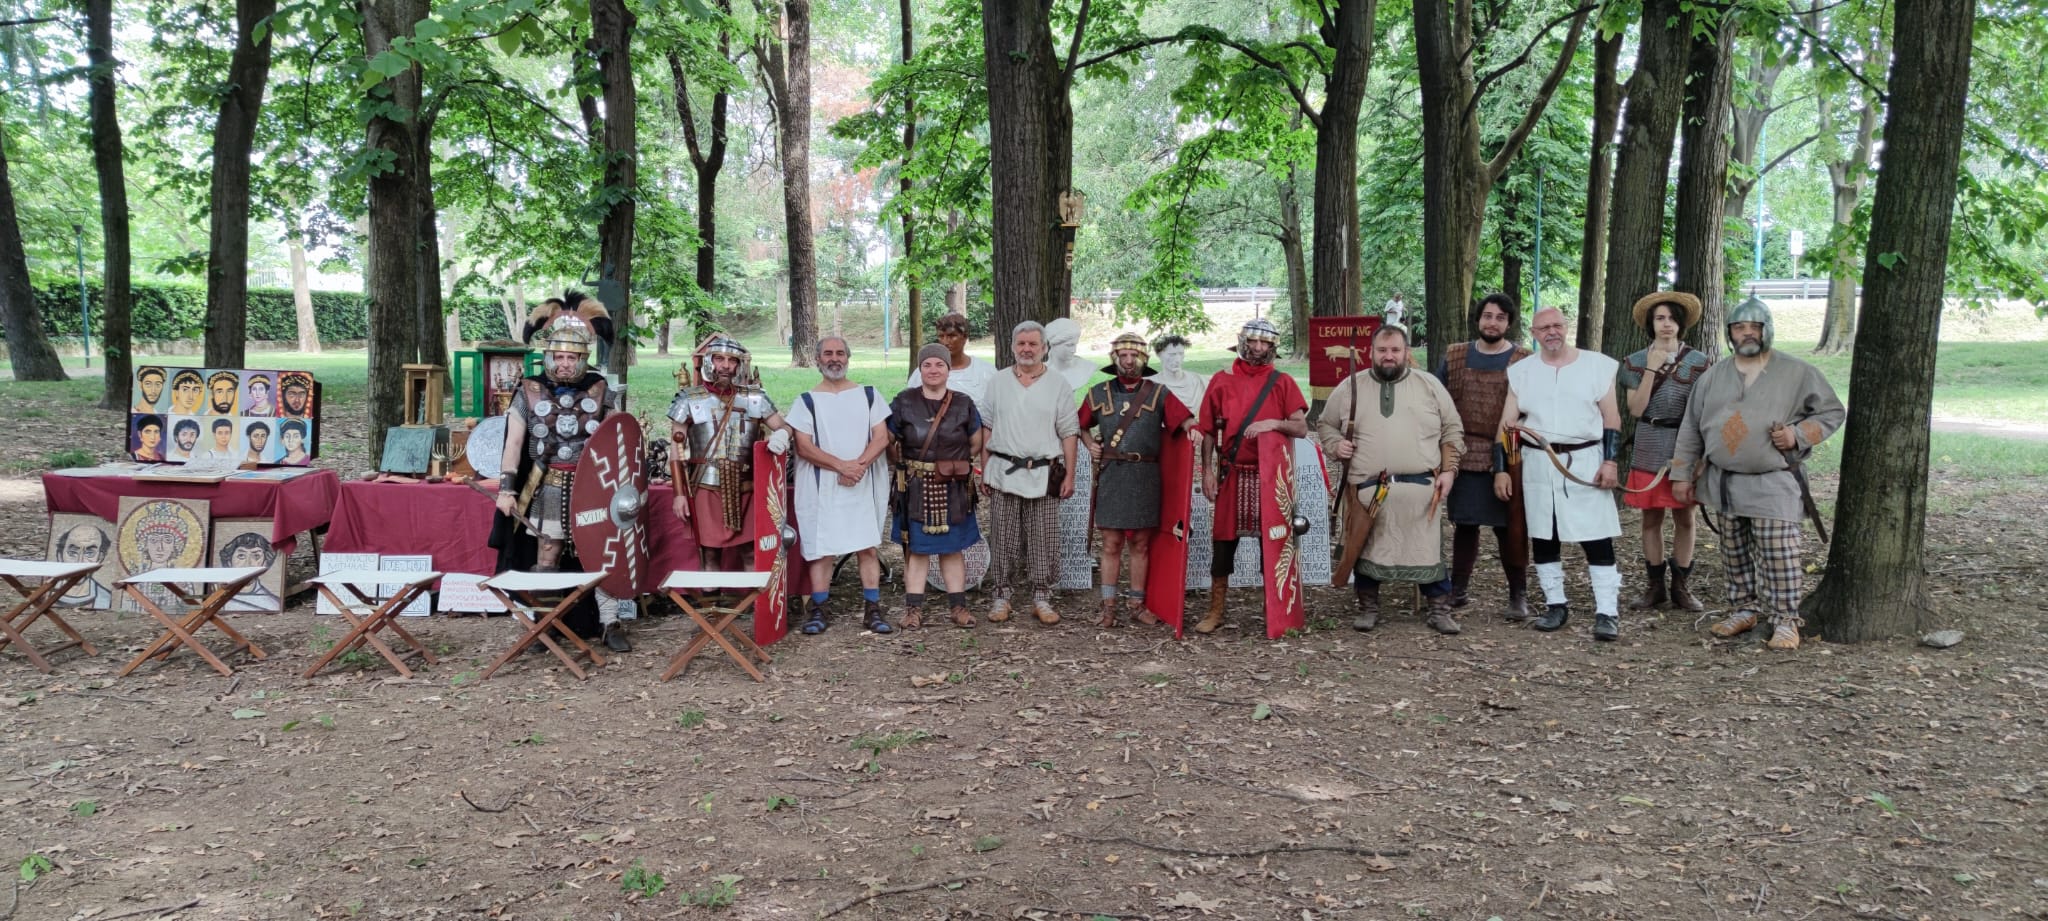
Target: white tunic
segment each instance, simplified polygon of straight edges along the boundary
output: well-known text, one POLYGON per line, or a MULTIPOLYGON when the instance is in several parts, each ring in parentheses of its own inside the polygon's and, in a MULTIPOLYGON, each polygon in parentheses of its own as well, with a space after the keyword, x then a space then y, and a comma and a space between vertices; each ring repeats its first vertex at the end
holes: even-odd
MULTIPOLYGON (((1605 426, 1598 402, 1613 393, 1619 362, 1603 354, 1581 349, 1572 363, 1559 369, 1544 362, 1540 355, 1509 365, 1508 383, 1522 417, 1519 424, 1557 446, 1592 441, 1592 446, 1559 455, 1576 475, 1589 482, 1594 480, 1602 463, 1600 445, 1605 426)), ((1521 467, 1525 509, 1531 538, 1581 542, 1620 536, 1621 528, 1613 491, 1595 489, 1567 481, 1542 451, 1525 448, 1521 467)))
MULTIPOLYGON (((807 561, 874 548, 882 542, 888 507, 889 484, 885 456, 878 455, 858 484, 850 488, 839 485, 837 472, 817 467, 798 456, 791 473, 795 480, 795 512, 802 553, 807 561)), ((809 436, 822 452, 843 459, 855 459, 865 450, 873 427, 890 417, 888 401, 869 387, 859 386, 837 393, 812 391, 794 400, 786 420, 798 432, 809 436)))

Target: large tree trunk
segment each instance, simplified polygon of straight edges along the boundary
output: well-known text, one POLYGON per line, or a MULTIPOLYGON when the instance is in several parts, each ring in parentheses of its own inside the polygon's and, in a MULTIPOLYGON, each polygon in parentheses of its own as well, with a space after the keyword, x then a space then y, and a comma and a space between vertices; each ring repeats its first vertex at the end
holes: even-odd
POLYGON ((1303 237, 1297 166, 1291 162, 1279 185, 1280 227, 1279 239, 1286 271, 1291 327, 1300 346, 1297 351, 1305 354, 1311 307, 1311 295, 1303 237))
POLYGON ((321 352, 322 348, 309 286, 307 261, 303 235, 297 224, 297 215, 293 214, 288 227, 288 246, 298 349, 301 353, 316 354, 321 352))
POLYGON ((122 137, 116 111, 116 62, 113 56, 112 0, 87 0, 89 81, 89 108, 94 165, 100 191, 100 214, 103 240, 102 327, 101 339, 105 378, 101 407, 125 411, 132 405, 130 222, 125 187, 122 137))
POLYGON ((431 142, 433 126, 432 117, 415 117, 416 133, 413 152, 416 157, 414 191, 417 197, 415 216, 417 226, 415 282, 418 288, 416 321, 420 362, 450 367, 449 343, 443 297, 438 215, 433 179, 431 142))
POLYGON ((993 219, 992 312, 991 327, 999 367, 1011 363, 1009 331, 1023 320, 1045 322, 1067 315, 1065 245, 1058 209, 1059 194, 1065 189, 1070 166, 1071 109, 1067 101, 1064 73, 1052 43, 1047 3, 983 0, 984 59, 988 93, 993 219))
MULTIPOLYGON (((1523 290, 1524 261, 1522 257, 1522 247, 1528 242, 1516 231, 1513 220, 1502 220, 1497 229, 1498 242, 1502 267, 1500 290, 1514 300, 1516 304, 1524 303, 1523 290)), ((1518 196, 1504 195, 1502 214, 1507 215, 1515 214, 1519 206, 1518 196)), ((1456 325, 1450 326, 1445 334, 1459 339, 1465 323, 1465 317, 1461 316, 1456 319, 1456 325)), ((1542 281, 1537 278, 1534 283, 1539 289, 1542 281)))
POLYGON ((809 0, 785 0, 779 29, 758 44, 756 56, 762 70, 777 124, 777 145, 782 169, 789 333, 793 365, 809 368, 818 334, 815 242, 811 221, 808 162, 810 106, 809 41, 809 0))
MULTIPOLYGON (((905 324, 907 328, 906 349, 910 366, 914 371, 918 361, 917 356, 924 343, 923 300, 918 278, 914 272, 905 271, 907 302, 905 324)), ((912 0, 899 0, 901 60, 908 67, 913 57, 914 25, 912 0)), ((914 88, 906 87, 903 137, 904 161, 907 165, 916 149, 916 112, 914 88)), ((902 257, 907 263, 914 258, 916 242, 912 215, 907 208, 903 215, 902 242, 902 257)), ((912 180, 906 172, 900 182, 900 192, 907 197, 913 190, 912 180)))
POLYGON ((236 7, 236 41, 220 96, 221 103, 212 144, 211 219, 208 259, 204 359, 209 367, 241 368, 245 363, 247 312, 251 150, 271 62, 272 32, 267 21, 276 12, 277 0, 238 0, 236 7))
MULTIPOLYGON (((696 179, 697 221, 699 245, 695 254, 695 285, 708 300, 716 290, 717 181, 725 160, 728 143, 727 129, 730 92, 722 80, 713 92, 707 142, 701 137, 687 89, 687 77, 678 54, 670 52, 668 57, 674 89, 675 100, 696 179)), ((692 345, 708 332, 703 317, 694 314, 690 317, 689 340, 692 345)), ((721 28, 717 40, 720 58, 730 60, 731 38, 729 30, 721 28)), ((721 13, 730 16, 731 0, 719 0, 718 7, 721 13)), ((666 354, 668 324, 663 324, 662 352, 666 354)))
POLYGON ((1363 315, 1361 254, 1358 225, 1357 184, 1357 140, 1360 112, 1373 56, 1376 0, 1340 0, 1321 28, 1323 41, 1335 54, 1326 84, 1326 98, 1316 122, 1316 162, 1313 191, 1312 265, 1313 315, 1320 317, 1363 315))
POLYGON ((1601 350, 1612 356, 1624 357, 1647 344, 1647 334, 1634 324, 1631 308, 1637 298, 1661 287, 1663 227, 1671 157, 1684 97, 1684 84, 1692 17, 1677 0, 1645 0, 1643 11, 1637 65, 1625 87, 1626 109, 1616 166, 1609 232, 1601 350))
MULTIPOLYGON (((1837 354, 1853 348, 1857 328, 1856 297, 1858 266, 1848 228, 1853 219, 1867 175, 1881 101, 1866 90, 1859 116, 1856 137, 1840 158, 1827 163, 1832 195, 1832 238, 1835 242, 1824 316, 1817 351, 1826 354, 1837 354)), ((1819 131, 1826 135, 1833 134, 1832 100, 1824 94, 1817 103, 1819 131)))
POLYGON ((1775 84, 1793 56, 1787 53, 1775 62, 1767 62, 1765 42, 1759 41, 1748 62, 1746 104, 1732 107, 1730 164, 1740 164, 1749 169, 1729 176, 1723 215, 1746 215, 1748 198, 1764 174, 1783 160, 1782 156, 1769 163, 1758 163, 1765 122, 1775 110, 1772 102, 1775 84))
POLYGON ((1472 0, 1418 2, 1413 5, 1423 113, 1424 244, 1426 337, 1434 356, 1438 345, 1462 337, 1473 294, 1486 205, 1490 192, 1517 156, 1574 55, 1590 8, 1576 14, 1558 60, 1522 111, 1520 119, 1491 159, 1485 157, 1480 144, 1479 89, 1473 77, 1474 35, 1472 0))
POLYGON ((624 0, 591 0, 592 47, 596 53, 603 86, 604 116, 603 120, 604 186, 615 197, 600 224, 600 279, 615 284, 617 305, 608 304, 618 339, 609 357, 609 369, 615 380, 624 385, 634 356, 632 337, 634 306, 631 284, 637 186, 637 108, 630 51, 636 19, 624 0))
POLYGON ((11 370, 16 381, 60 381, 68 379, 54 350, 48 340, 30 282, 5 147, 4 132, 0 132, 0 313, 4 313, 4 326, 11 370))
POLYGON ((1621 88, 1616 76, 1623 37, 1618 33, 1597 40, 1593 124, 1582 241, 1576 347, 1599 350, 1603 333, 1606 250, 1612 186, 1613 143, 1620 112, 1621 88))
POLYGON ((1840 481, 1856 488, 1841 490, 1825 577, 1801 611, 1830 642, 1855 642, 1918 632, 1929 612, 1924 554, 1931 402, 1968 86, 1974 15, 1974 0, 1926 0, 1895 5, 1894 52, 1884 130, 1884 168, 1877 178, 1865 264, 1862 339, 1865 353, 1885 356, 1881 372, 1852 376, 1840 481))
MULTIPOLYGON (((387 79, 371 91, 372 113, 366 125, 367 147, 373 152, 388 156, 391 167, 371 177, 368 190, 366 291, 369 303, 368 396, 370 461, 379 466, 386 433, 401 422, 404 397, 403 365, 419 359, 418 297, 420 293, 415 239, 418 229, 416 133, 409 121, 396 120, 395 115, 411 119, 421 110, 421 73, 416 66, 387 79)), ((395 39, 411 36, 414 24, 427 15, 427 0, 359 0, 366 59, 388 50, 395 39)))
POLYGON ((1736 18, 1728 15, 1708 34, 1692 38, 1686 82, 1688 93, 1684 102, 1674 241, 1676 264, 1675 290, 1696 294, 1703 306, 1701 320, 1685 337, 1690 346, 1718 358, 1725 307, 1726 271, 1726 242, 1724 215, 1728 169, 1733 64, 1731 58, 1736 18))

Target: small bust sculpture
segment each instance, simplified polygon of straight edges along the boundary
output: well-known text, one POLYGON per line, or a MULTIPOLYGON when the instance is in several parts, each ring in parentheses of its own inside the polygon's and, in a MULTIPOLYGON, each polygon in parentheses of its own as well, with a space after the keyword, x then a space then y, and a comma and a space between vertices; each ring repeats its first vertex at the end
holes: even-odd
POLYGON ((1192 412, 1199 412, 1207 381, 1199 375, 1185 370, 1184 364, 1188 343, 1184 337, 1170 334, 1159 339, 1152 345, 1160 363, 1160 370, 1154 374, 1152 379, 1165 386, 1192 412))
POLYGON ((1080 360, 1076 354, 1081 332, 1079 324, 1070 318, 1063 317, 1046 324, 1045 328, 1048 347, 1048 364, 1051 369, 1061 374, 1077 393, 1085 388, 1096 370, 1090 363, 1080 360))

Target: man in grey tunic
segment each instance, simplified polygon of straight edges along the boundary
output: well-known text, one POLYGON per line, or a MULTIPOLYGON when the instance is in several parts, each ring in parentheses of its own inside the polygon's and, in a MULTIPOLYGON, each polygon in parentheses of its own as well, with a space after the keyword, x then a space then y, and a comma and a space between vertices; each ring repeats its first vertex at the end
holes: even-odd
POLYGON ((1149 566, 1149 543, 1160 518, 1163 477, 1159 462, 1169 431, 1192 428, 1193 414, 1170 389, 1152 380, 1145 339, 1127 331, 1112 341, 1113 364, 1104 370, 1116 379, 1091 386, 1079 411, 1080 433, 1098 473, 1092 494, 1094 525, 1102 534, 1099 628, 1116 627, 1118 620, 1117 586, 1125 547, 1131 554, 1129 595, 1139 623, 1149 626, 1159 622, 1145 607, 1145 589, 1149 566))
POLYGON ((1725 331, 1735 357, 1707 368, 1696 383, 1679 429, 1670 475, 1674 497, 1683 502, 1699 501, 1720 535, 1730 616, 1710 628, 1715 636, 1730 637, 1746 632, 1767 615, 1773 632, 1768 644, 1771 649, 1794 650, 1800 645, 1802 484, 1791 468, 1842 425, 1846 411, 1831 386, 1815 366, 1772 349, 1772 321, 1767 305, 1753 296, 1729 313, 1725 331))

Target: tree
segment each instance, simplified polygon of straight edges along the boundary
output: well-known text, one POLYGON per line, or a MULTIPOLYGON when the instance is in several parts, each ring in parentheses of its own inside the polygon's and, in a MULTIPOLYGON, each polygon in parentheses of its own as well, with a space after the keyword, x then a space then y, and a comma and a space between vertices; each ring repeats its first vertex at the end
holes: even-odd
POLYGON ((236 0, 235 42, 225 83, 219 91, 220 107, 213 134, 210 227, 206 276, 207 284, 205 359, 208 366, 235 368, 244 366, 247 320, 251 153, 271 62, 272 20, 278 0, 236 0))
MULTIPOLYGON (((1010 363, 1008 330, 1026 320, 1045 322, 1068 314, 1069 287, 1058 199, 1071 185, 1072 110, 1068 90, 1073 74, 1073 51, 1064 65, 1054 48, 1051 31, 1052 3, 982 0, 984 71, 987 81, 993 245, 992 275, 997 365, 1010 363)), ((1084 2, 1072 37, 1076 52, 1087 27, 1088 4, 1084 2)))
POLYGON ((592 50, 596 53, 599 74, 603 82, 604 121, 602 135, 603 173, 600 200, 606 204, 599 227, 600 285, 609 284, 617 303, 608 303, 620 337, 609 358, 610 372, 623 383, 633 358, 632 258, 635 229, 635 198, 638 186, 637 155, 637 109, 630 48, 637 19, 623 0, 591 0, 592 50))
POLYGON ((365 255, 366 292, 369 300, 369 439, 372 464, 379 463, 387 430, 399 424, 405 400, 403 366, 419 359, 419 263, 416 244, 420 203, 416 119, 422 103, 422 72, 417 63, 395 54, 394 45, 413 36, 415 25, 428 15, 427 0, 358 0, 365 57, 372 72, 383 77, 368 90, 366 135, 368 186, 368 244, 365 255))
POLYGON ((89 76, 88 90, 93 158, 98 181, 103 249, 102 302, 102 344, 105 384, 100 406, 125 412, 131 406, 132 364, 130 351, 131 321, 129 217, 121 131, 116 112, 115 91, 117 63, 113 55, 112 0, 86 0, 89 76))
MULTIPOLYGON (((914 215, 907 211, 902 218, 902 246, 906 267, 904 273, 907 296, 906 324, 908 328, 907 351, 912 369, 916 367, 924 336, 922 293, 913 267, 917 248, 914 215)), ((912 0, 900 0, 899 9, 901 40, 901 63, 908 68, 913 59, 914 22, 912 0)), ((915 153, 917 130, 915 94, 913 89, 905 94, 903 140, 905 166, 915 153)), ((907 198, 912 191, 913 182, 907 169, 902 171, 899 179, 901 191, 907 198)))
POLYGON ((1596 46, 1592 139, 1581 250, 1576 346, 1585 349, 1601 349, 1606 248, 1609 223, 1613 160, 1612 148, 1620 112, 1621 88, 1617 76, 1622 37, 1619 31, 1607 32, 1605 28, 1596 46))
POLYGON ((1726 284, 1726 238, 1723 220, 1727 189, 1733 67, 1731 57, 1737 22, 1736 14, 1721 14, 1718 24, 1707 19, 1713 12, 1695 12, 1702 19, 1689 45, 1686 80, 1687 93, 1682 108, 1681 148, 1673 245, 1676 264, 1675 290, 1696 294, 1703 306, 1701 321, 1688 334, 1688 343, 1712 357, 1719 353, 1726 284))
POLYGON ((1832 223, 1823 259, 1830 282, 1817 351, 1833 355, 1853 348, 1857 318, 1856 285, 1860 269, 1855 250, 1859 241, 1854 221, 1870 168, 1883 99, 1875 88, 1852 79, 1822 47, 1822 42, 1848 41, 1864 60, 1883 60, 1887 51, 1881 41, 1857 41, 1861 32, 1851 10, 1835 10, 1832 19, 1824 19, 1818 5, 1799 16, 1802 27, 1812 38, 1811 64, 1815 78, 1815 137, 1830 180, 1832 223), (1846 139, 1841 136, 1841 124, 1853 112, 1853 130, 1846 139))
POLYGON ((756 58, 763 76, 777 127, 777 146, 783 174, 783 205, 788 275, 792 363, 800 368, 811 366, 818 336, 816 252, 811 211, 809 150, 811 109, 810 74, 810 0, 783 0, 778 23, 764 23, 756 40, 756 58))
POLYGON ((7 144, 4 133, 0 133, 0 313, 4 313, 4 326, 11 368, 16 381, 60 381, 68 379, 59 359, 44 333, 42 318, 31 287, 12 180, 8 170, 7 144))
POLYGON ((1890 91, 1883 134, 1887 144, 1875 191, 1864 272, 1862 344, 1865 354, 1884 355, 1884 367, 1852 377, 1840 479, 1857 485, 1839 495, 1834 541, 1822 583, 1802 606, 1802 614, 1830 642, 1857 642, 1919 631, 1929 610, 1924 553, 1932 391, 1964 132, 1975 20, 1975 0, 1926 0, 1895 5, 1890 91))
POLYGON ((1693 16, 1684 0, 1645 0, 1642 9, 1637 64, 1625 85, 1625 111, 1612 193, 1604 299, 1603 351, 1612 356, 1626 356, 1646 344, 1647 334, 1635 325, 1631 311, 1635 299, 1660 287, 1665 209, 1671 157, 1685 93, 1684 81, 1693 16))
POLYGON ((1518 58, 1476 80, 1473 61, 1479 49, 1472 0, 1453 0, 1449 3, 1422 0, 1413 4, 1422 104, 1425 300, 1428 342, 1446 343, 1462 336, 1472 296, 1488 195, 1517 157, 1571 63, 1592 5, 1573 9, 1546 25, 1518 58), (1520 119, 1490 158, 1482 151, 1479 107, 1483 96, 1498 80, 1527 62, 1536 45, 1567 17, 1571 24, 1556 62, 1522 109, 1520 119))
MULTIPOLYGON (((728 146, 727 125, 731 94, 738 73, 731 56, 731 0, 718 0, 718 15, 710 23, 693 23, 688 39, 666 53, 678 116, 695 177, 697 245, 695 257, 695 283, 699 298, 710 299, 716 290, 717 180, 725 162, 728 146), (689 62, 715 70, 709 80, 711 101, 708 121, 700 127, 689 91, 690 69, 686 64, 685 53, 691 54, 689 62), (716 33, 707 42, 702 32, 716 33)), ((706 301, 693 311, 693 342, 704 334, 702 317, 709 305, 706 301)), ((668 353, 668 323, 663 323, 657 341, 659 353, 668 353)))

